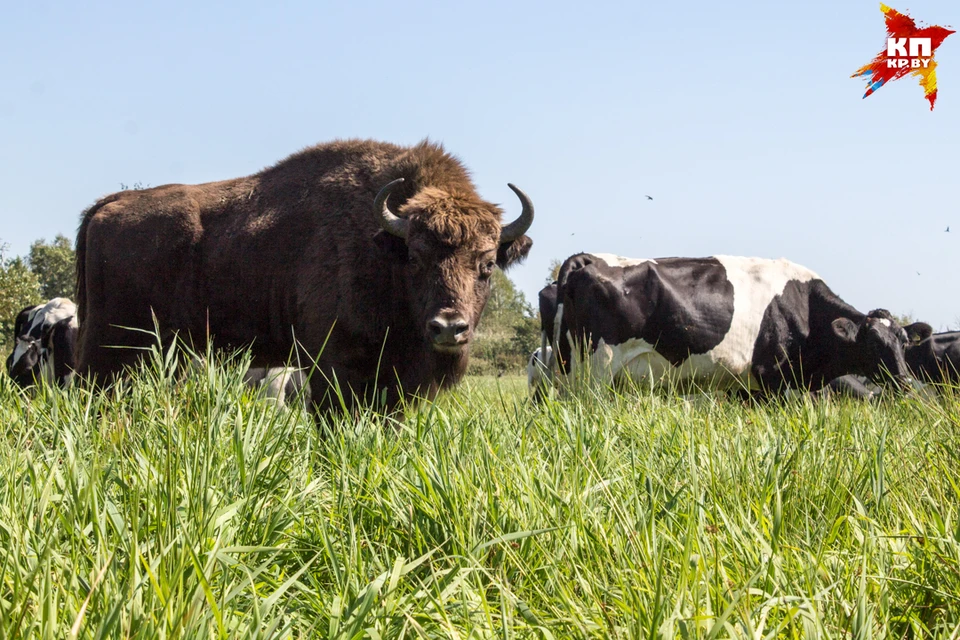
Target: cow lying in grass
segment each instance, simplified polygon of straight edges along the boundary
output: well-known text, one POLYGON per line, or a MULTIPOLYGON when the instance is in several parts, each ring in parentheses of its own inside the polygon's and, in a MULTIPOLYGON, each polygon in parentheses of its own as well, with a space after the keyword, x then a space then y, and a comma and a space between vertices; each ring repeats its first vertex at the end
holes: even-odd
POLYGON ((924 382, 960 384, 960 331, 933 333, 931 327, 924 323, 915 323, 904 327, 911 341, 905 350, 905 359, 908 366, 916 377, 924 382))
POLYGON ((889 313, 879 308, 865 315, 843 301, 813 271, 789 261, 725 256, 698 258, 633 259, 604 254, 581 254, 569 257, 561 267, 557 283, 544 288, 540 295, 543 342, 551 347, 559 375, 568 376, 579 368, 589 367, 591 375, 609 380, 632 379, 660 384, 671 381, 691 386, 775 393, 794 387, 815 391, 844 374, 858 374, 873 380, 891 379, 899 386, 906 386, 911 376, 904 357, 906 334, 889 313))

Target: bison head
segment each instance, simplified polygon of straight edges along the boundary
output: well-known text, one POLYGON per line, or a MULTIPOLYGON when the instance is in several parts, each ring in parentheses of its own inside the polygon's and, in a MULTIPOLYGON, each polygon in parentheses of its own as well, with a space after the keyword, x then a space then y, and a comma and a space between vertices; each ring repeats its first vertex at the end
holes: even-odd
POLYGON ((412 194, 399 209, 399 215, 392 212, 388 202, 390 196, 405 180, 401 178, 388 183, 375 198, 375 214, 383 231, 392 239, 399 253, 412 313, 424 340, 435 353, 456 357, 466 357, 473 333, 490 293, 490 278, 496 267, 505 268, 526 256, 533 242, 524 234, 533 221, 534 209, 531 200, 513 184, 509 185, 521 201, 522 211, 519 218, 501 227, 499 208, 478 198, 473 191, 425 187, 412 194), (396 239, 402 239, 402 245, 397 246, 396 239))

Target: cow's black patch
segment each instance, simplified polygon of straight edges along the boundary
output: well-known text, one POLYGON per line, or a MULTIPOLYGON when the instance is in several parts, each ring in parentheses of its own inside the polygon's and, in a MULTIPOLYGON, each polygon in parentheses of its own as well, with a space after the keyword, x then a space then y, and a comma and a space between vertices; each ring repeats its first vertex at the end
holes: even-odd
POLYGON ((905 359, 909 368, 917 378, 933 383, 948 382, 960 382, 960 332, 945 332, 931 335, 917 344, 908 346, 905 351, 905 359))
POLYGON ((554 323, 557 311, 558 299, 558 285, 557 280, 541 289, 538 295, 538 304, 541 322, 541 331, 545 332, 548 338, 552 339, 554 335, 554 323))
POLYGON ((886 310, 878 309, 864 315, 842 300, 820 279, 805 282, 789 281, 782 293, 774 297, 765 311, 754 347, 752 358, 752 373, 764 389, 781 389, 786 386, 803 386, 816 390, 834 379, 847 374, 856 374, 876 380, 888 374, 902 378, 907 372, 903 356, 905 333, 886 310))
MULTIPOLYGON (((612 267, 602 260, 586 253, 567 260, 561 269, 558 296, 564 304, 560 330, 565 334, 568 329, 576 339, 589 341, 594 350, 602 337, 606 344, 618 345, 635 338, 643 339, 676 367, 691 355, 706 353, 720 344, 730 329, 734 311, 734 291, 723 266, 716 258, 669 258, 621 267, 612 267)), ((563 362, 569 361, 570 346, 561 341, 561 355, 563 362)))

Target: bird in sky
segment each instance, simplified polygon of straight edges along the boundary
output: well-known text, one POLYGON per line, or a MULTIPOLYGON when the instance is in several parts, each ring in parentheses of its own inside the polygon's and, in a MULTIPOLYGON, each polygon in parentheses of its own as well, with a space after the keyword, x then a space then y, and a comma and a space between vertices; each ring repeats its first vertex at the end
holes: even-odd
POLYGON ((950 228, 948 225, 945 230, 945 232, 950 232, 950 228))
POLYGON ((649 200, 653 200, 654 199, 650 196, 648 195, 644 196, 649 200))

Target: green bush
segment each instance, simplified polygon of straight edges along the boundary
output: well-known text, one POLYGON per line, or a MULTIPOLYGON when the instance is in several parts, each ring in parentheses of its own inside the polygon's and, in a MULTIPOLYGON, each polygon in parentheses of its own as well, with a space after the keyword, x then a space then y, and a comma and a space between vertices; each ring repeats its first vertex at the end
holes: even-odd
POLYGON ((6 259, 5 254, 6 245, 1 245, 0 250, 0 353, 4 354, 4 360, 7 351, 12 349, 13 334, 16 317, 24 307, 37 304, 44 300, 39 279, 28 267, 26 263, 20 258, 6 259))
POLYGON ((65 297, 73 299, 75 295, 75 254, 70 240, 59 233, 51 244, 42 239, 36 241, 31 245, 28 260, 29 267, 38 277, 43 297, 48 300, 57 297, 65 297))
POLYGON ((486 375, 508 373, 518 373, 522 371, 530 354, 539 343, 539 321, 530 305, 508 276, 496 269, 491 282, 491 294, 478 327, 471 352, 471 363, 468 372, 472 375, 486 375))

